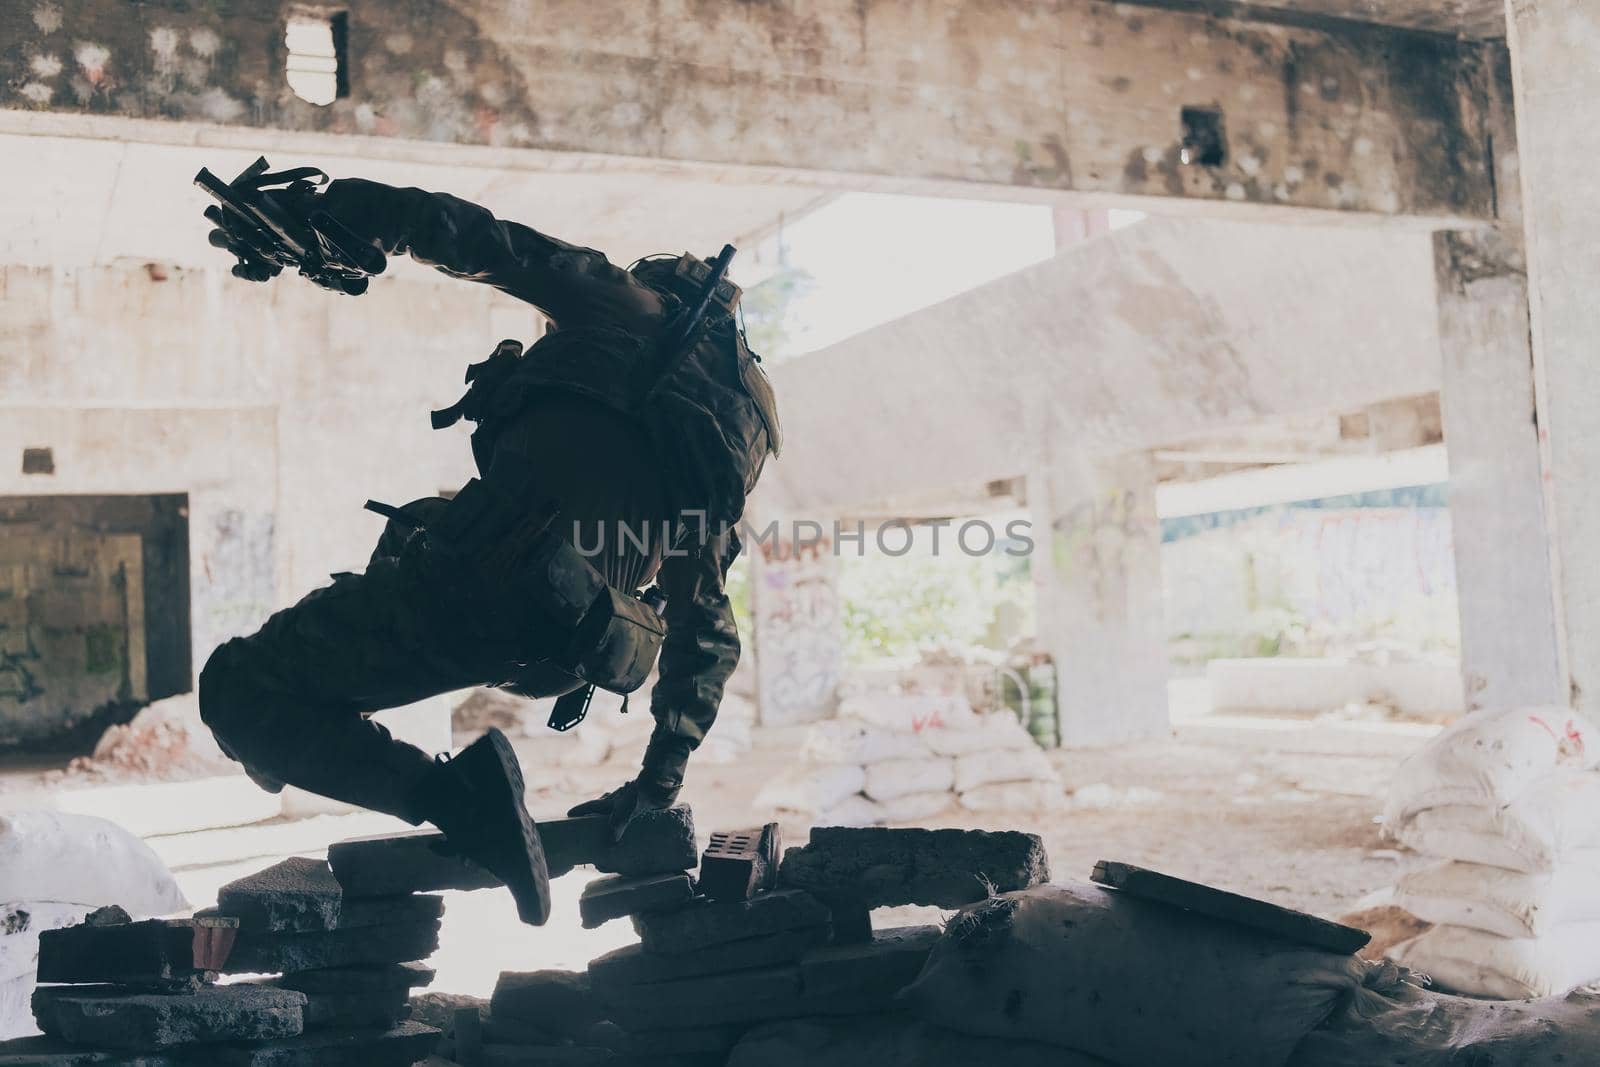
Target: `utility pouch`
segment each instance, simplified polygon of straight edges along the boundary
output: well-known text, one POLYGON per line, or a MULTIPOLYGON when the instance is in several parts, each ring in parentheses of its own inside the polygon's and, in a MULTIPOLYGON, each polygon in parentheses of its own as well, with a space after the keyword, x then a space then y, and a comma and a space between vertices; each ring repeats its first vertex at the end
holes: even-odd
POLYGON ((666 634, 665 622, 647 603, 606 584, 599 600, 594 602, 579 631, 578 640, 584 650, 577 659, 578 673, 587 681, 601 688, 621 694, 632 692, 642 685, 654 664, 666 634))

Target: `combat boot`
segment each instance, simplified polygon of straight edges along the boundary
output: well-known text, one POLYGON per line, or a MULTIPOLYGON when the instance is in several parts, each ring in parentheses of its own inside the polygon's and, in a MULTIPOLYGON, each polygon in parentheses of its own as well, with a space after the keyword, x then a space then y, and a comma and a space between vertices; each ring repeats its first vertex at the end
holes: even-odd
POLYGON ((519 764, 506 735, 493 728, 452 758, 440 757, 415 792, 415 811, 444 832, 449 848, 492 872, 507 884, 516 902, 520 919, 527 924, 542 925, 548 920, 551 906, 547 865, 537 828, 525 807, 524 784, 519 764))

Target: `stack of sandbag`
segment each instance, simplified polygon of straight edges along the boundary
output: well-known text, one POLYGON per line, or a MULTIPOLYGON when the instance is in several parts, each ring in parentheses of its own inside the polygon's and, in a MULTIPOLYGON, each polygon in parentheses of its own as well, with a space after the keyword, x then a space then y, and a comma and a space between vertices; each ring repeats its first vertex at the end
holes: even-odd
POLYGON ((935 816, 956 806, 976 812, 1050 810, 1064 803, 1064 790, 1050 761, 1012 712, 978 713, 960 694, 884 694, 849 698, 842 703, 836 718, 817 724, 809 732, 795 767, 767 785, 755 801, 760 808, 796 813, 819 824, 853 826, 911 822, 935 816))
MULTIPOLYGON (((1042 1044, 1125 1067, 1163 1067, 1178 1064, 1226 1064, 1232 1067, 1283 1067, 1305 1036, 1330 1018, 1361 986, 1373 965, 1353 956, 1301 945, 1200 914, 1090 884, 1049 884, 997 896, 965 908, 946 925, 921 974, 903 995, 921 1022, 996 1041, 999 1048, 1019 1047, 1018 1063, 1050 1062, 1033 1055, 1033 1046, 1042 1044)), ((1082 1063, 1064 1053, 1057 1063, 1082 1063)))
POLYGON ((1438 862, 1403 876, 1396 887, 1395 903, 1435 926, 1390 950, 1390 957, 1457 993, 1512 999, 1556 995, 1600 978, 1600 818, 1600 734, 1590 722, 1564 708, 1528 708, 1474 713, 1461 720, 1401 765, 1384 814, 1386 834, 1438 862))
POLYGON ((1391 964, 1390 969, 1376 968, 1369 972, 1362 987, 1329 1020, 1306 1036, 1289 1060, 1289 1067, 1373 1067, 1380 1064, 1410 1067, 1461 1067, 1465 1064, 1504 1064, 1519 1067, 1559 1067, 1592 1062, 1600 1045, 1600 996, 1580 993, 1513 1002, 1489 1002, 1430 991, 1391 964))
POLYGON ((188 904, 166 866, 146 844, 114 823, 96 817, 47 811, 26 811, 0 817, 0 1040, 38 1032, 29 1005, 36 982, 40 934, 78 922, 96 908, 120 901, 129 913, 139 917, 164 915, 187 910, 188 904))

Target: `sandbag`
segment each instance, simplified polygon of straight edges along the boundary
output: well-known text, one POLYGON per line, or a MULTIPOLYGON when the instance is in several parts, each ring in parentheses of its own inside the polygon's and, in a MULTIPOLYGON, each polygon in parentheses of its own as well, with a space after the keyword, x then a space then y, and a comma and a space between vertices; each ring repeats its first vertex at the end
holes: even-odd
POLYGON ((1528 787, 1561 773, 1595 768, 1600 762, 1600 733, 1583 717, 1562 706, 1477 712, 1462 718, 1401 764, 1385 808, 1384 823, 1396 827, 1415 812, 1447 805, 1499 806, 1515 800, 1528 787))
POLYGON ((940 756, 960 756, 978 752, 1037 749, 1038 744, 1022 725, 1016 715, 1008 710, 978 716, 975 725, 965 728, 928 729, 921 735, 930 750, 940 756))
POLYGON ((886 801, 878 802, 881 823, 896 824, 916 823, 931 818, 948 810, 955 804, 956 797, 947 791, 930 791, 905 794, 886 801))
POLYGON ((881 802, 914 793, 947 792, 951 789, 955 774, 952 760, 945 758, 925 758, 921 759, 885 760, 866 766, 863 792, 870 798, 881 802))
POLYGON ((799 757, 804 762, 866 765, 890 759, 910 759, 929 755, 929 750, 918 735, 868 726, 860 722, 838 719, 818 723, 809 729, 799 757))
POLYGON ((1007 1067, 1103 1067, 1105 1061, 1042 1043, 1001 1041, 967 1035, 898 1015, 876 1015, 861 1017, 799 1019, 757 1026, 745 1034, 730 1054, 726 1067, 885 1067, 978 1067, 1003 1064, 1007 1067))
POLYGON ((161 916, 188 909, 188 904, 165 865, 144 842, 107 819, 49 811, 25 811, 0 817, 0 901, 51 901, 98 906, 117 904, 136 917, 161 916))
POLYGON ((94 908, 88 905, 45 901, 41 902, 17 902, 0 904, 0 983, 36 971, 40 935, 43 931, 56 929, 77 923, 94 908))
POLYGON ((977 727, 979 718, 964 695, 941 693, 918 694, 874 694, 849 697, 840 702, 838 718, 856 721, 876 728, 906 733, 921 734, 943 729, 962 730, 977 727))
POLYGON ((790 768, 763 786, 754 801, 756 807, 765 810, 780 809, 812 814, 829 809, 861 791, 867 779, 864 767, 851 764, 800 764, 790 768))
POLYGON ((1440 988, 1456 993, 1503 999, 1520 999, 1558 995, 1600 978, 1600 922, 1582 922, 1559 925, 1544 937, 1512 939, 1465 927, 1440 925, 1389 950, 1388 957, 1406 968, 1429 975, 1440 988))
POLYGON ((960 756, 955 759, 955 789, 962 793, 986 785, 1003 782, 1036 781, 1057 781, 1057 775, 1049 760, 1037 746, 1024 750, 986 751, 960 756))
POLYGON ((1061 810, 1070 805, 1063 787, 1055 782, 1029 781, 1025 782, 1003 782, 980 786, 960 793, 959 800, 961 807, 972 812, 1044 812, 1061 810))
POLYGON ((1417 917, 1431 923, 1466 927, 1508 938, 1528 938, 1549 935, 1561 924, 1600 920, 1600 856, 1590 863, 1571 863, 1549 873, 1529 873, 1454 860, 1412 872, 1401 878, 1394 892, 1395 903, 1417 917))
POLYGON ((39 1034, 31 1008, 31 998, 37 983, 35 972, 31 972, 9 979, 0 979, 0 1041, 39 1034))
POLYGON ((1127 1067, 1169 1067, 1176 1064, 1205 1064, 1217 1067, 1280 1067, 1303 1036, 1331 1014, 1341 999, 1356 990, 1372 965, 1358 959, 1275 940, 1241 927, 1087 884, 1062 884, 1004 894, 964 909, 948 923, 919 978, 901 994, 921 1019, 977 1035, 1048 1043, 1095 1055, 1127 1067))
POLYGON ((1600 1043, 1600 997, 1576 993, 1567 996, 1505 1002, 1484 1002, 1423 989, 1411 983, 1383 996, 1367 990, 1339 1010, 1329 1021, 1306 1036, 1289 1060, 1289 1067, 1379 1067, 1384 1064, 1411 1067, 1501 1067, 1573 1067, 1594 1062, 1600 1043))
POLYGON ((1389 836, 1422 854, 1531 872, 1550 871, 1586 854, 1600 853, 1600 820, 1594 817, 1600 809, 1600 771, 1563 772, 1530 787, 1510 803, 1497 807, 1478 805, 1445 805, 1414 813, 1387 830, 1389 836))
POLYGON ((825 826, 863 827, 877 825, 886 821, 882 806, 861 794, 855 794, 842 800, 817 814, 814 825, 825 826))

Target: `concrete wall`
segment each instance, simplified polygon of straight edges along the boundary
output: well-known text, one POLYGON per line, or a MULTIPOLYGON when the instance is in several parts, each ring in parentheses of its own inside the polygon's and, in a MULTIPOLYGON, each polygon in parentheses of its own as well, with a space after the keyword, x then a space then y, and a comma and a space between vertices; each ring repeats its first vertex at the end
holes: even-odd
POLYGON ((431 431, 426 411, 458 397, 464 363, 480 359, 500 336, 531 336, 537 322, 532 309, 469 283, 382 278, 363 299, 340 298, 288 277, 271 286, 253 286, 214 272, 123 265, 64 270, 0 268, 0 495, 181 492, 189 494, 195 668, 219 641, 256 628, 272 610, 291 602, 338 570, 361 569, 383 522, 360 507, 368 496, 398 503, 458 486, 473 473, 464 430, 431 431), (21 475, 20 455, 25 447, 51 447, 56 469, 51 475, 21 475))

